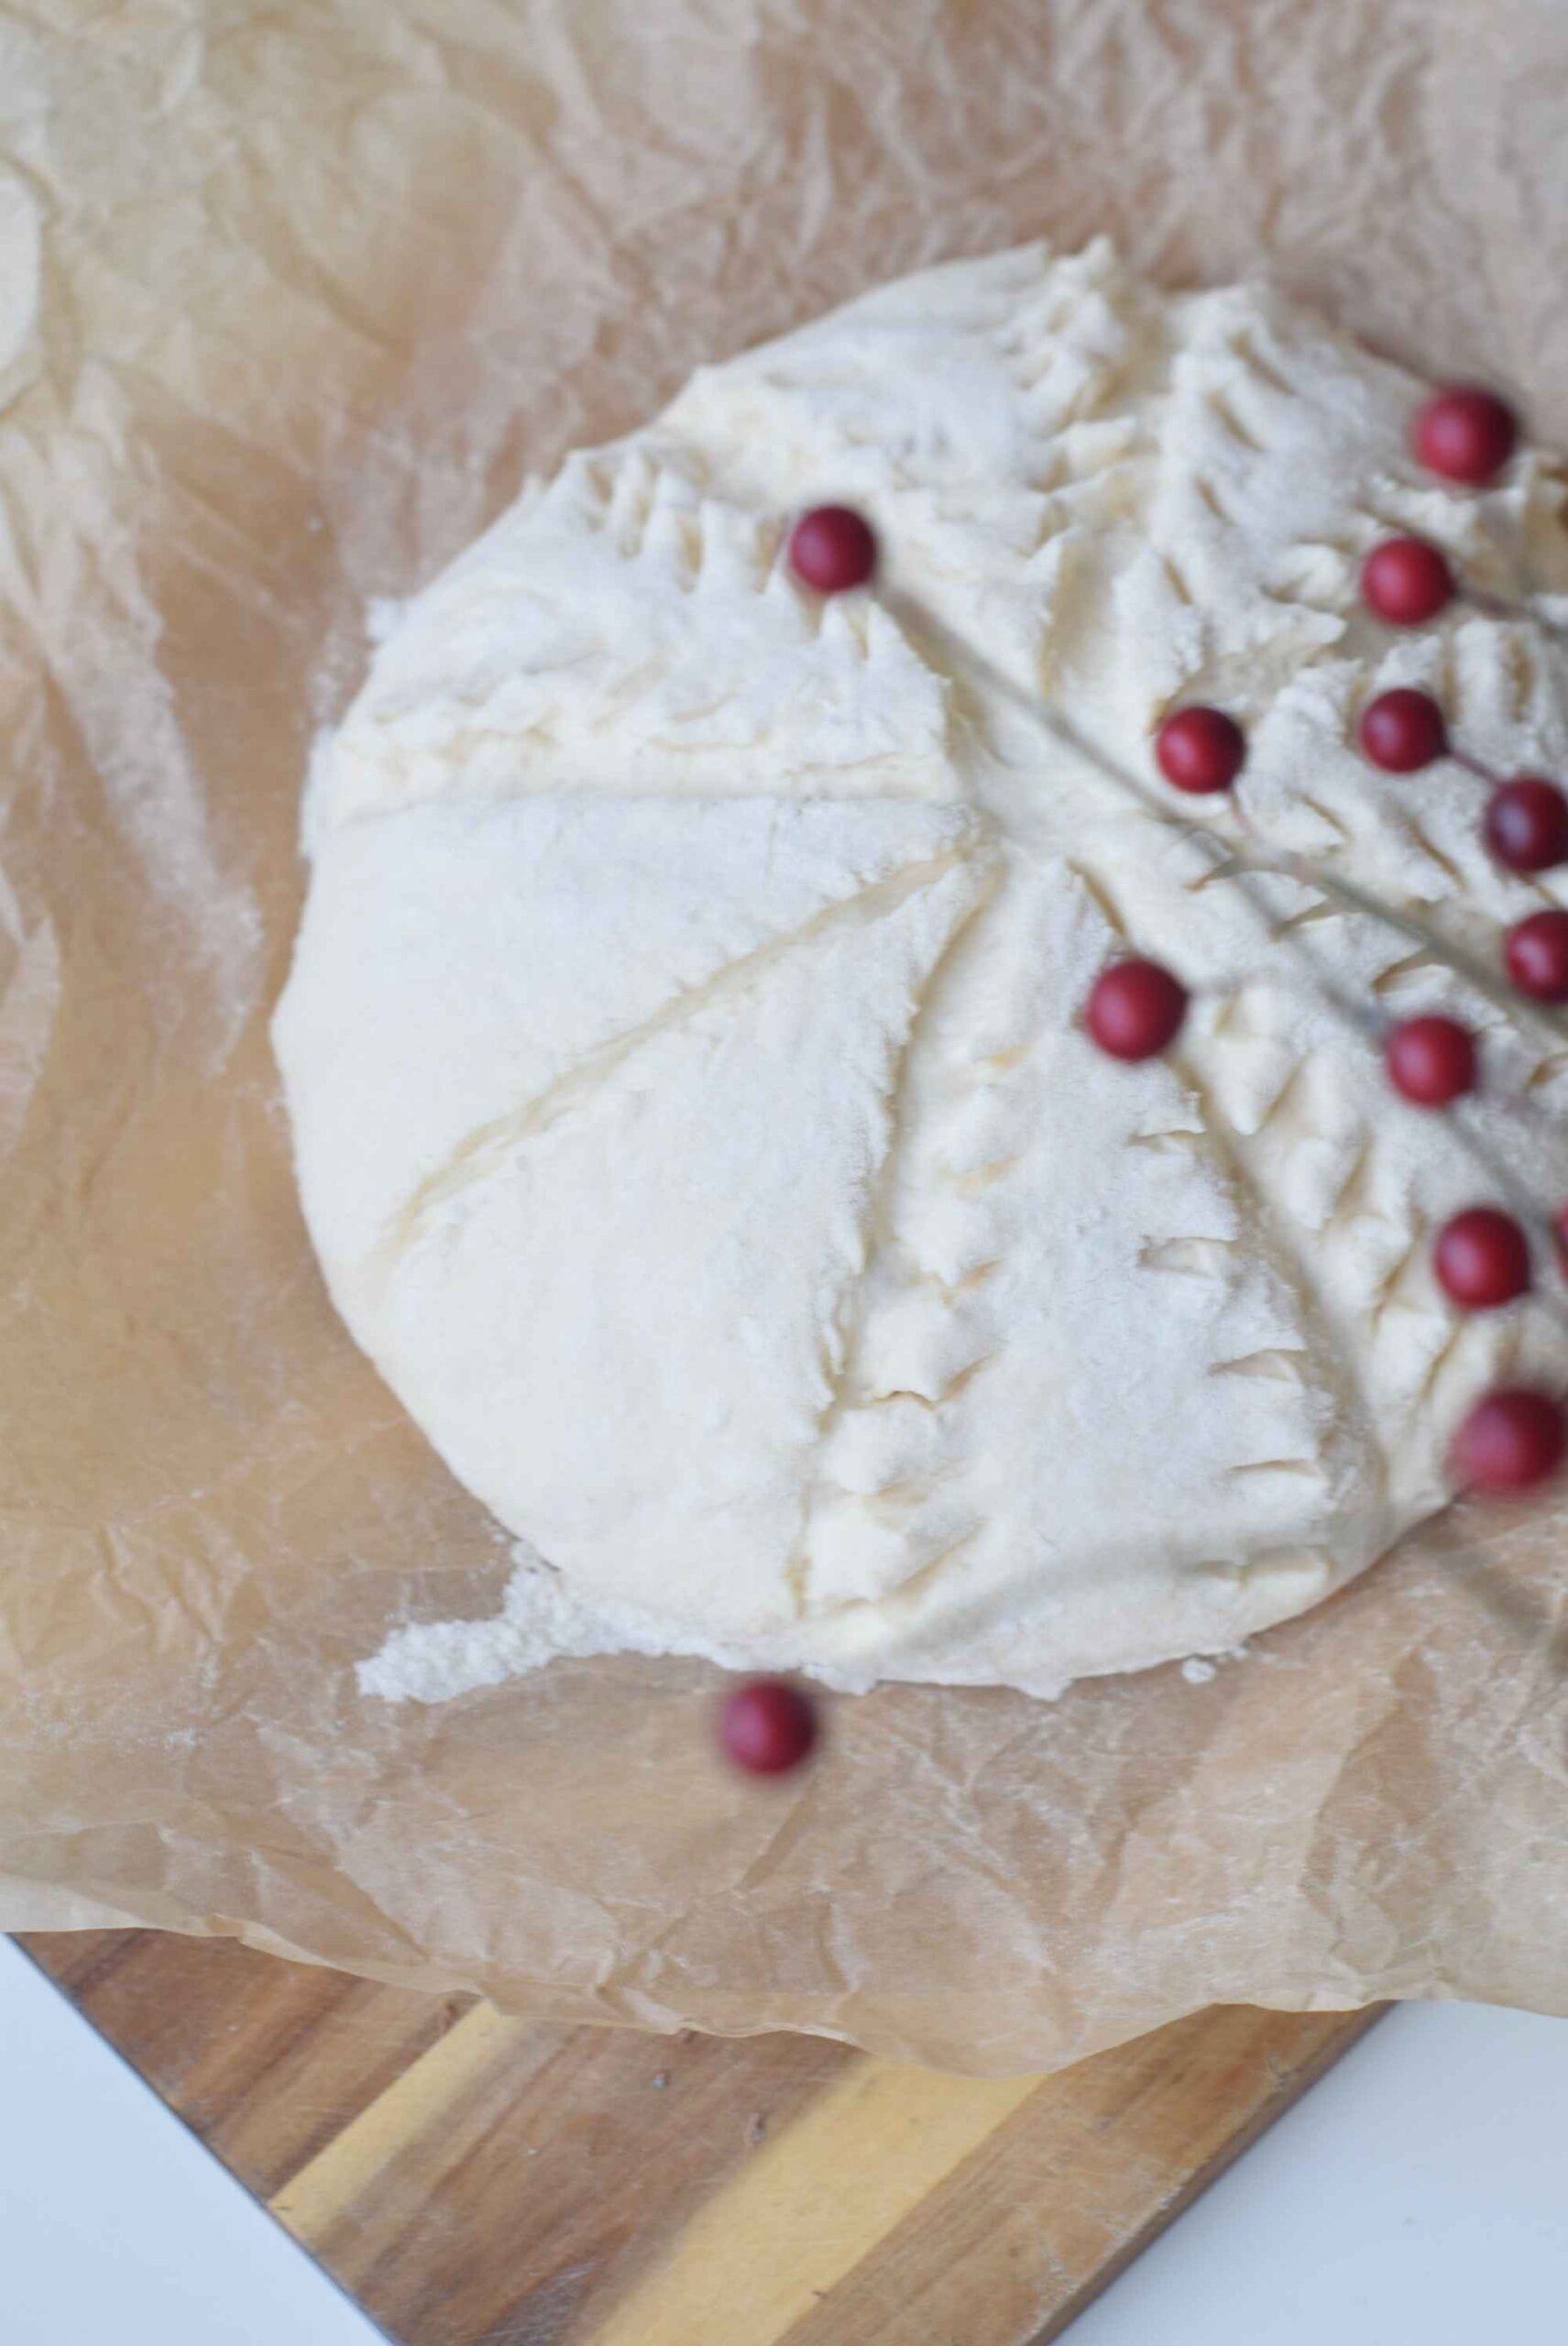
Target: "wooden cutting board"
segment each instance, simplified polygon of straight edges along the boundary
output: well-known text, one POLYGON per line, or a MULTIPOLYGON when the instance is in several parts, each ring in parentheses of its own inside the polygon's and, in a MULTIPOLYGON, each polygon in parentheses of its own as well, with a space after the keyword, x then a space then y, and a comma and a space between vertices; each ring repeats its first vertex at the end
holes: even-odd
POLYGON ((1294 2016, 1237 2007, 1202 2012, 1055 2077, 971 2081, 902 2067, 813 2038, 669 2039, 511 2021, 469 1997, 431 1998, 282 1961, 225 1943, 137 1932, 29 1936, 21 1945, 231 2170, 401 2346, 1042 2346, 1376 2017, 1376 2013, 1294 2016))

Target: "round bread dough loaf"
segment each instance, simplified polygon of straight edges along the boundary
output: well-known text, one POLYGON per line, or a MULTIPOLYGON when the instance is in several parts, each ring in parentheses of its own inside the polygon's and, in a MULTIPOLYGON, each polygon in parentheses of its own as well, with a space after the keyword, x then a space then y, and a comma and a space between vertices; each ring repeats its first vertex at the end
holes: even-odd
POLYGON ((1430 686, 1466 750, 1502 771, 1568 771, 1564 651, 1541 625, 1460 602, 1433 628, 1396 633, 1359 607, 1359 561, 1390 530, 1420 531, 1494 595, 1564 586, 1562 477, 1528 452, 1483 496, 1422 476, 1405 443, 1420 385, 1266 290, 1168 296, 1135 279, 1102 242, 1066 258, 1039 245, 917 275, 696 378, 657 422, 533 484, 474 548, 401 611, 313 780, 310 903, 276 1029, 309 1224, 342 1317, 459 1478, 557 1571, 573 1601, 663 1647, 864 1683, 880 1675, 1057 1690, 1075 1677, 1222 1650, 1320 1599, 1444 1500, 1444 1446, 1464 1405, 1499 1375, 1562 1374, 1568 1353, 1547 1307, 1460 1316, 1430 1271, 1433 1225, 1489 1189, 1454 1119, 1405 1105, 1323 981, 1377 1018, 1446 1008, 1483 1029, 1486 1087, 1476 1131, 1547 1201, 1567 1185, 1568 1048, 1382 919, 1347 915, 1299 875, 1248 889, 1188 824, 1339 873, 1490 964, 1500 926, 1564 890, 1499 872, 1481 846, 1482 783, 1453 761, 1405 778, 1376 772, 1354 746, 1357 712, 1383 686, 1430 686), (1092 977, 1125 946, 1163 959, 1197 990, 1190 1023, 1168 1059, 1129 1068, 1096 1053, 1079 1021, 1092 977), (894 598, 814 599, 784 560, 789 517, 826 499, 858 505, 879 529, 894 598), (1179 801, 1155 778, 1150 735, 1172 706, 1196 698, 1233 710, 1251 742, 1234 800, 1179 801), (1144 808, 941 650, 948 630, 1147 782, 1171 812, 1144 808))

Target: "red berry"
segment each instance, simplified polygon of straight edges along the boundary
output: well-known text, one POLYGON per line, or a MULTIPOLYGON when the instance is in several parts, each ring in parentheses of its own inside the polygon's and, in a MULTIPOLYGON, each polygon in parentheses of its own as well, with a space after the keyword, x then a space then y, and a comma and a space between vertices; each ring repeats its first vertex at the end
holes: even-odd
POLYGON ((1406 536, 1387 540, 1370 552, 1361 570, 1361 588, 1364 601, 1375 614, 1392 625, 1415 626, 1437 617, 1456 592, 1454 578, 1446 558, 1438 547, 1420 538, 1406 536))
POLYGON ((1530 1255, 1525 1233, 1512 1217, 1494 1207, 1479 1206, 1456 1214, 1443 1226, 1436 1240, 1433 1260, 1439 1283, 1453 1300, 1468 1309, 1492 1309, 1511 1302, 1529 1289, 1531 1279, 1530 1255))
POLYGON ((795 1770, 808 1757, 817 1739, 817 1714, 809 1698, 793 1684, 778 1679, 760 1679, 745 1683, 724 1699, 719 1716, 719 1738, 726 1754, 739 1767, 751 1773, 774 1774, 795 1770))
POLYGON ((1369 703, 1359 723, 1360 748, 1371 762, 1386 772, 1402 773, 1416 772, 1447 754, 1448 745, 1445 721, 1440 706, 1431 695, 1412 687, 1395 687, 1379 695, 1369 703))
POLYGON ((875 571, 878 555, 877 541, 872 528, 859 513, 845 507, 827 506, 808 511, 795 524, 789 542, 788 559, 797 577, 819 595, 831 596, 865 586, 875 571))
POLYGON ((1568 1002, 1568 910, 1543 910, 1520 921, 1508 932, 1504 945, 1504 961, 1508 978, 1519 992, 1548 1004, 1568 1002))
POLYGON ((1236 722, 1221 709, 1195 705, 1178 711, 1162 721, 1156 737, 1156 759, 1166 780, 1177 789, 1195 795, 1229 790, 1241 771, 1246 756, 1246 738, 1236 722))
POLYGON ((1125 1061, 1140 1061, 1158 1055, 1170 1044, 1182 1025, 1189 1001, 1187 990, 1163 967, 1148 959, 1130 959, 1112 964, 1097 979, 1086 1003, 1085 1019, 1091 1038, 1106 1054, 1125 1061))
POLYGON ((1418 411, 1411 428, 1411 447, 1419 462, 1445 479, 1479 488, 1492 480, 1509 460, 1518 438, 1518 420, 1505 400, 1484 386, 1451 383, 1436 391, 1418 411))
POLYGON ((1477 1078, 1475 1039, 1469 1030, 1453 1019, 1434 1014, 1411 1018, 1391 1028, 1385 1044, 1386 1067, 1394 1088, 1409 1102, 1426 1107, 1442 1106, 1474 1090, 1477 1078))
POLYGON ((1457 1430, 1450 1452, 1452 1470, 1462 1484, 1488 1492, 1502 1493, 1528 1488, 1547 1479, 1560 1465, 1568 1440, 1563 1408, 1552 1395, 1533 1387, 1495 1389, 1475 1405, 1457 1430))
POLYGON ((1519 777, 1497 786, 1488 803, 1485 818, 1485 839, 1493 858, 1509 871, 1529 873, 1543 871, 1568 861, 1568 796, 1553 783, 1541 777, 1519 777))

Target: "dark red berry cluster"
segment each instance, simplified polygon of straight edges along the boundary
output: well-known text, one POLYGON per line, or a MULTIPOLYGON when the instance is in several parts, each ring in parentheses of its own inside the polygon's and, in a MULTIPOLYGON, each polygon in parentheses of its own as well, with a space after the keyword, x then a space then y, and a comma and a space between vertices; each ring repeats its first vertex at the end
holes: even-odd
MULTIPOLYGON (((1497 863, 1521 875, 1533 876, 1568 862, 1568 794, 1554 781, 1534 774, 1504 779, 1486 775, 1491 787, 1481 824, 1485 843, 1497 863)), ((1413 687, 1398 687, 1379 695, 1367 705, 1358 726, 1359 743, 1369 761, 1386 772, 1409 775, 1451 752, 1444 714, 1431 695, 1413 687)), ((1568 913, 1552 910, 1529 916, 1503 938, 1503 966, 1517 990, 1536 1000, 1554 1004, 1568 1000, 1568 913)), ((1484 772, 1474 759, 1465 760, 1474 772, 1484 772)))
MULTIPOLYGON (((1568 1443, 1568 1420, 1553 1396, 1520 1388, 1490 1394, 1467 1418, 1454 1444, 1454 1465, 1464 1482, 1494 1490, 1519 1488, 1555 1470, 1568 1443)), ((1465 1310, 1497 1310, 1527 1293, 1533 1279, 1530 1244, 1518 1219, 1497 1206, 1478 1205, 1453 1217, 1439 1233, 1433 1251, 1434 1275, 1451 1299, 1465 1310)), ((1450 480, 1480 487, 1494 479, 1514 452, 1518 425, 1504 401, 1475 386, 1450 386, 1427 400, 1412 424, 1411 444, 1421 463, 1450 480)), ((1085 1006, 1086 1031, 1101 1048, 1119 1059, 1146 1059, 1168 1048, 1180 1030, 1188 998, 1179 980, 1152 961, 1127 959, 1113 965, 1097 980, 1085 1006)), ((1568 795, 1552 779, 1523 774, 1506 780, 1492 775, 1481 831, 1492 858, 1507 870, 1530 876, 1568 863, 1568 795)), ((1431 1014, 1397 1023, 1384 1039, 1389 1082, 1406 1100, 1425 1109, 1445 1108, 1473 1091, 1479 1077, 1475 1037, 1456 1019, 1431 1014)), ((1387 623, 1409 628, 1433 620, 1460 590, 1442 550, 1415 536, 1398 536, 1375 546, 1363 565, 1360 585, 1365 608, 1387 623)), ((1244 769, 1247 745, 1234 718, 1215 708, 1188 706, 1167 718, 1155 736, 1155 762, 1171 786, 1190 794, 1227 791, 1244 769)), ((1376 696, 1361 716, 1356 735, 1365 756, 1386 773, 1412 775, 1452 752, 1447 723, 1436 698, 1417 687, 1396 687, 1376 696)), ((1503 967, 1517 991, 1540 1003, 1568 1003, 1568 911, 1548 908, 1521 920, 1502 940, 1503 967)))
MULTIPOLYGON (((1463 1484, 1497 1492, 1523 1488, 1553 1473, 1568 1449, 1568 1417, 1552 1394, 1513 1387, 1491 1392, 1472 1409, 1455 1437, 1452 1460, 1463 1484)), ((1141 1063, 1168 1050, 1181 1031, 1190 998, 1180 980, 1155 960, 1129 955, 1102 970, 1084 1003, 1084 1029, 1111 1058, 1141 1063)), ((1425 468, 1453 483, 1481 488, 1494 480, 1513 455, 1519 427, 1508 405, 1485 387, 1457 383, 1438 390, 1411 422, 1411 448, 1425 468)), ((1449 1298, 1466 1310, 1497 1310, 1527 1293, 1533 1278, 1530 1244, 1518 1220, 1497 1206, 1480 1204, 1453 1217, 1437 1235, 1434 1271, 1449 1298)), ((1482 830, 1489 852, 1505 869, 1530 876, 1568 862, 1568 795, 1552 779, 1528 774, 1490 782, 1482 830)), ((1459 1020, 1430 1014, 1398 1022, 1386 1035, 1383 1058, 1391 1086, 1408 1102, 1428 1110, 1448 1107, 1475 1091, 1479 1074, 1475 1037, 1459 1020)), ((721 1713, 721 1743, 737 1764, 757 1772, 782 1772, 801 1764, 817 1738, 809 1699, 784 1681, 762 1680, 740 1688, 721 1713)), ((1445 553, 1411 533, 1390 537, 1371 549, 1360 569, 1360 593, 1367 611, 1392 626, 1417 627, 1435 619, 1462 590, 1445 553)), ((1168 714, 1155 734, 1154 759, 1165 782, 1182 794, 1209 796, 1232 790, 1245 765, 1247 740, 1235 717, 1217 707, 1193 704, 1168 714)), ((823 506, 798 518, 788 539, 788 563, 800 584, 826 597, 872 584, 878 569, 878 539, 865 518, 846 506, 823 506)), ((1402 685, 1376 696, 1361 715, 1356 734, 1363 754, 1383 772, 1408 776, 1453 753, 1442 708, 1430 693, 1402 685)), ((1547 909, 1523 919, 1503 938, 1502 963, 1515 989, 1540 1003, 1568 1003, 1568 911, 1547 909)), ((1560 1222, 1568 1249, 1568 1208, 1560 1222)))
MULTIPOLYGON (((1489 485, 1509 461, 1517 443, 1518 421, 1506 402, 1491 390, 1476 385, 1453 384, 1439 389, 1421 406, 1412 422, 1409 444, 1418 460, 1428 469, 1459 485, 1480 488, 1489 485)), ((1411 627, 1431 621, 1459 591, 1449 562, 1441 550, 1420 537, 1406 535, 1390 538, 1371 551, 1363 566, 1361 583, 1364 600, 1372 611, 1390 624, 1411 627)))

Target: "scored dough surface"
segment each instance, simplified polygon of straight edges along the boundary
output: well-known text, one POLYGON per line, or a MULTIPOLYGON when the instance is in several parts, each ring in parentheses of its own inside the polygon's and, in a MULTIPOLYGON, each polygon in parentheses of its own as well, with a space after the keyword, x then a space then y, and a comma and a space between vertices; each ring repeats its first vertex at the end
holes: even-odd
POLYGON ((861 1681, 882 1674, 1058 1689, 1076 1676, 1223 1649, 1317 1600, 1442 1503, 1447 1436, 1488 1381, 1568 1367, 1562 1334, 1540 1306, 1462 1319, 1431 1277, 1432 1228, 1487 1189, 1448 1121, 1401 1103, 1317 976, 1390 1017, 1442 1006, 1484 1032, 1486 1140, 1546 1201, 1562 1184, 1568 1051, 1387 925, 1343 915, 1301 878, 1270 878, 1266 915, 1201 842, 1131 801, 869 597, 817 602, 783 560, 789 515, 827 499, 858 504, 879 528, 890 582, 1146 780, 1153 727, 1182 700, 1218 701, 1247 727, 1251 755, 1232 806, 1183 801, 1223 839, 1315 861, 1491 961, 1499 927, 1563 892, 1499 872, 1480 846, 1482 784, 1451 761, 1408 778, 1376 773, 1354 748, 1359 709, 1393 683, 1432 688, 1467 751, 1504 772, 1568 770, 1568 661, 1544 627, 1461 605, 1434 628, 1398 636, 1359 608, 1359 561, 1391 530, 1430 535, 1485 589, 1568 588, 1561 478, 1531 453, 1479 498, 1426 478, 1404 445, 1420 385, 1263 289, 1168 297, 1138 281, 1102 243, 1065 259, 1038 246, 916 277, 696 378, 651 427, 566 463, 400 614, 313 780, 310 904, 276 1030, 311 1232, 346 1323, 459 1477, 610 1622, 634 1618, 666 1646, 861 1681), (1130 944, 1201 990, 1170 1059, 1131 1069, 1098 1056, 1077 1023, 1092 976, 1130 944))

